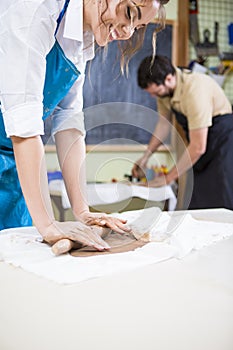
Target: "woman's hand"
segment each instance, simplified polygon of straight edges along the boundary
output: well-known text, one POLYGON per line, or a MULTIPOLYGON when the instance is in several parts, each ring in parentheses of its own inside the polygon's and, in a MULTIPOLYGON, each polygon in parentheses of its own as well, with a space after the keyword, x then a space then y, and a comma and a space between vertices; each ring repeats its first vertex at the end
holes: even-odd
POLYGON ((116 232, 122 234, 131 232, 131 228, 125 224, 127 221, 122 219, 116 218, 109 216, 104 213, 92 213, 88 211, 86 211, 79 215, 79 220, 80 220, 87 225, 97 225, 101 227, 107 227, 116 232))
POLYGON ((52 246, 52 250, 56 256, 69 251, 69 250, 73 248, 81 248, 82 246, 86 246, 93 247, 97 250, 101 251, 111 248, 101 237, 105 231, 97 227, 92 227, 88 226, 81 222, 73 221, 75 222, 59 222, 55 221, 41 232, 41 234, 44 240, 52 246))

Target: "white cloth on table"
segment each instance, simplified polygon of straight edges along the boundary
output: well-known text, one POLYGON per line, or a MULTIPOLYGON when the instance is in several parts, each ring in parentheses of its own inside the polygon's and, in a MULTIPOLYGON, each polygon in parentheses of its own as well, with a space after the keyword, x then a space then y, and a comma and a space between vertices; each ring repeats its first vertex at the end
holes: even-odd
MULTIPOLYGON (((168 210, 174 210, 176 206, 177 200, 175 195, 171 187, 167 185, 159 188, 149 188, 141 186, 133 185, 128 185, 120 182, 118 183, 87 184, 87 192, 88 204, 91 206, 108 204, 117 203, 131 198, 136 197, 149 201, 163 201, 168 200, 168 210)), ((62 205, 64 209, 70 208, 70 203, 67 194, 65 186, 63 180, 53 180, 49 182, 49 186, 50 192, 56 192, 60 193, 62 200, 62 205)))
POLYGON ((157 208, 151 208, 142 210, 126 212, 122 214, 114 214, 118 217, 123 217, 127 219, 129 224, 137 228, 141 231, 149 231, 151 236, 151 242, 144 246, 133 251, 124 253, 103 255, 88 257, 73 257, 68 254, 61 256, 55 257, 47 244, 41 243, 41 237, 35 227, 8 229, 0 232, 0 260, 18 267, 30 272, 58 283, 67 284, 77 283, 90 279, 122 272, 142 266, 156 263, 173 258, 183 258, 189 254, 192 250, 197 250, 233 235, 233 223, 216 222, 197 220, 192 217, 188 212, 182 215, 175 216, 161 211, 157 208))

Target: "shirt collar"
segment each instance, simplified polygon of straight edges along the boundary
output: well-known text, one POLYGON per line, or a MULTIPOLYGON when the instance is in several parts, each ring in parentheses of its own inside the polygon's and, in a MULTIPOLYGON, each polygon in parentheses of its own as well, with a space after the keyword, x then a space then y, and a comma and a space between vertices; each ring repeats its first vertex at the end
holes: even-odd
POLYGON ((66 38, 79 41, 82 42, 83 40, 83 0, 70 0, 66 13, 65 19, 64 32, 63 36, 66 38))

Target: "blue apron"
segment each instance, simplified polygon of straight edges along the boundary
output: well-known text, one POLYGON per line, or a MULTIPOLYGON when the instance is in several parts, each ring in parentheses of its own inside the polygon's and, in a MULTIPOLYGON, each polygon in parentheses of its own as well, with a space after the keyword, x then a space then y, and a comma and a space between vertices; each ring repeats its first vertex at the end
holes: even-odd
MULTIPOLYGON (((23 196, 18 177, 16 167, 11 139, 6 137, 2 114, 0 110, 0 208, 0 230, 7 228, 19 227, 32 225, 32 221, 23 196)), ((55 108, 68 92, 81 73, 79 72, 73 63, 67 59, 63 51, 56 40, 55 43, 51 50, 46 57, 46 74, 43 95, 43 104, 44 108, 43 115, 43 121, 53 112, 55 108)), ((55 34, 56 35, 59 25, 65 13, 67 7, 70 0, 66 0, 64 7, 57 20, 57 26, 55 34)))

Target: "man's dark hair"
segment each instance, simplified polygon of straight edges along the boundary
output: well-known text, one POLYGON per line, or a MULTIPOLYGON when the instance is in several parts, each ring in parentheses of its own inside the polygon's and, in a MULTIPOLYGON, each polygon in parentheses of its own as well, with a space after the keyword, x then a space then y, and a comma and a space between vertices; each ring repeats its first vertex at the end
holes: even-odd
POLYGON ((167 57, 163 56, 156 55, 153 60, 152 56, 149 56, 144 59, 143 60, 140 65, 138 69, 138 85, 143 89, 147 88, 150 84, 154 83, 158 85, 164 84, 166 78, 168 74, 176 75, 175 74, 175 69, 171 62, 167 57))

